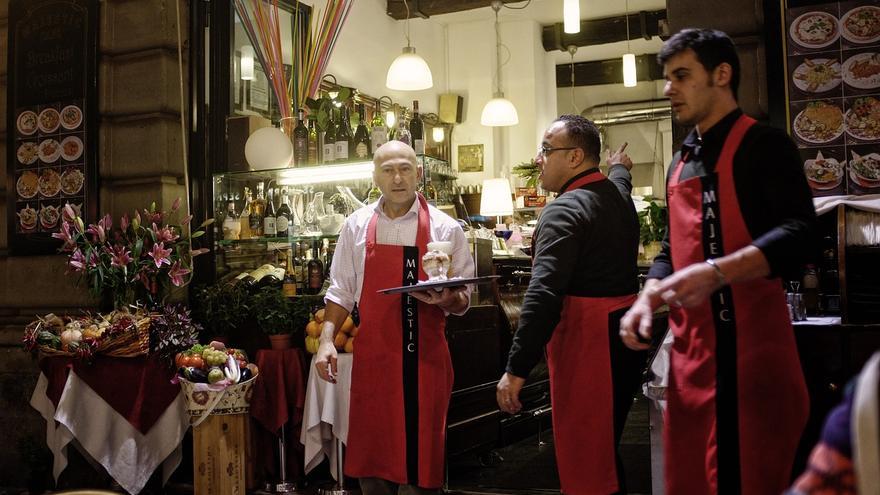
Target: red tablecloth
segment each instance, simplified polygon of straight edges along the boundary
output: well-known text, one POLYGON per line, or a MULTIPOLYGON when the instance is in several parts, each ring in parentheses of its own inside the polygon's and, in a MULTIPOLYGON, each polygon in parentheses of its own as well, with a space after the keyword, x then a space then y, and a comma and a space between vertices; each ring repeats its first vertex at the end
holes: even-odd
POLYGON ((279 479, 277 454, 278 448, 277 443, 282 424, 286 426, 285 433, 287 476, 288 480, 299 479, 303 474, 303 447, 299 441, 305 401, 305 391, 307 374, 305 368, 308 364, 299 348, 286 350, 261 350, 257 352, 255 361, 260 371, 255 382, 251 402, 250 413, 260 427, 252 430, 256 447, 257 465, 262 475, 275 480, 279 479))
POLYGON ((98 355, 89 363, 67 357, 45 357, 39 360, 39 367, 48 380, 48 385, 46 394, 53 404, 57 407, 71 370, 140 432, 146 434, 177 396, 180 391, 179 385, 170 382, 175 372, 152 357, 143 356, 132 358, 117 358, 98 355))

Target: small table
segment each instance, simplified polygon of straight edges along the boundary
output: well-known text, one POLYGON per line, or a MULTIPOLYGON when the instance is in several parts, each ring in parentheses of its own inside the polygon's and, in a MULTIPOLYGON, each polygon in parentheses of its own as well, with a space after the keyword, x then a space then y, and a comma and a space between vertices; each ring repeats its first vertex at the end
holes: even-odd
POLYGON ((337 469, 331 469, 331 473, 338 482, 338 451, 337 440, 342 444, 347 443, 351 382, 352 354, 338 353, 336 384, 330 383, 320 378, 315 371, 315 356, 312 356, 306 392, 304 413, 300 441, 305 447, 304 465, 306 474, 320 464, 325 456, 330 459, 331 467, 336 465, 337 469))
POLYGON ((54 455, 53 475, 56 481, 67 465, 67 445, 75 440, 89 456, 100 464, 121 487, 131 494, 139 493, 161 463, 163 485, 182 459, 181 443, 189 425, 189 419, 185 413, 185 399, 178 385, 170 383, 174 372, 156 360, 147 357, 123 358, 95 356, 91 364, 65 357, 49 357, 39 360, 41 372, 30 402, 47 422, 47 445, 54 455))

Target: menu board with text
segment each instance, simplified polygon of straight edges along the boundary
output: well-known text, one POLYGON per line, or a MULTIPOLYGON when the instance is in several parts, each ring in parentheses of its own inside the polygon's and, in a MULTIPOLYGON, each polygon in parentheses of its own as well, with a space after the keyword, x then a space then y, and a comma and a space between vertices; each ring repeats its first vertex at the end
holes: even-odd
POLYGON ((806 176, 815 196, 880 194, 880 8, 876 1, 868 0, 837 2, 824 2, 789 0, 783 4, 786 47, 786 80, 788 96, 789 130, 799 149, 806 176))
POLYGON ((51 235, 60 230, 63 207, 68 204, 85 219, 96 218, 97 203, 96 128, 93 124, 96 111, 96 59, 98 2, 94 0, 11 0, 9 8, 9 71, 8 110, 7 225, 10 253, 14 255, 47 254, 56 252, 60 244, 51 235))

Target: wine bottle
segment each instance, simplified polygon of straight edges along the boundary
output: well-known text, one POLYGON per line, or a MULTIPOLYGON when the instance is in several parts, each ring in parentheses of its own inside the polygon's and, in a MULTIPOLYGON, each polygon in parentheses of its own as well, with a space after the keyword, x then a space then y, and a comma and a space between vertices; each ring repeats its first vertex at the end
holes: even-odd
POLYGON ((400 119, 398 123, 394 139, 402 142, 408 145, 412 146, 412 141, 410 132, 407 126, 402 114, 400 119))
POLYGON ((336 126, 333 118, 335 113, 331 109, 330 113, 326 131, 325 130, 322 151, 322 163, 327 164, 332 164, 335 160, 336 136, 336 126))
POLYGON ((358 108, 359 121, 354 136, 354 157, 360 160, 364 160, 370 158, 372 154, 370 146, 370 135, 365 124, 365 114, 363 105, 359 103, 358 108))
POLYGON ((257 196, 251 203, 251 208, 249 213, 250 229, 251 237, 261 237, 263 233, 263 219, 264 219, 266 203, 264 197, 264 192, 265 186, 264 182, 257 182, 257 196))
POLYGON ((273 188, 268 188, 268 196, 265 209, 265 213, 263 219, 263 235, 266 237, 274 237, 277 235, 276 224, 276 214, 274 204, 273 188))
POLYGON ((349 160, 350 152, 350 147, 353 141, 349 120, 349 113, 347 107, 342 107, 340 110, 340 118, 336 130, 336 142, 335 155, 334 157, 336 162, 343 162, 349 160))
POLYGON ((287 256, 287 264, 284 278, 282 282, 282 291, 285 296, 292 299, 297 295, 296 286, 296 281, 294 277, 293 258, 292 251, 288 251, 287 256))
POLYGON ((289 205, 289 198, 286 188, 282 188, 280 194, 280 205, 276 213, 275 228, 276 226, 277 237, 285 237, 290 235, 290 220, 292 217, 292 212, 289 205))
POLYGON ((240 239, 248 239, 253 237, 250 227, 250 217, 253 199, 251 190, 247 187, 243 187, 243 197, 245 201, 245 205, 240 216, 240 239))
POLYGON ((308 160, 309 132, 304 123, 304 110, 299 108, 298 115, 297 124, 293 131, 294 165, 297 166, 304 166, 308 160))
POLYGON ((318 163, 319 148, 318 143, 318 133, 315 124, 315 119, 309 117, 308 147, 307 154, 308 152, 307 163, 309 165, 317 165, 318 163))
POLYGON ((379 147, 386 143, 388 139, 388 129, 382 115, 381 106, 378 106, 375 111, 371 123, 370 140, 371 146, 371 150, 370 154, 373 155, 379 147))
POLYGON ((312 247, 313 251, 307 264, 308 278, 307 294, 319 294, 322 288, 324 281, 324 274, 323 265, 320 259, 319 254, 317 241, 314 241, 312 247))
POLYGON ((423 126, 419 113, 418 100, 413 100, 413 114, 410 120, 409 128, 412 146, 416 154, 425 154, 425 146, 423 126))
POLYGON ((228 204, 227 213, 222 225, 223 237, 226 240, 237 240, 240 238, 241 228, 239 217, 235 210, 235 203, 231 200, 228 204))

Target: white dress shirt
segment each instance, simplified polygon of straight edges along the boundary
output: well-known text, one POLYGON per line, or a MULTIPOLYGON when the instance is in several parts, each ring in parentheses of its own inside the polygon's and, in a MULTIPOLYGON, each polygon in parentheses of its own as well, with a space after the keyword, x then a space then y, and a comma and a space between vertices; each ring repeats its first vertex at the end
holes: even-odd
MULTIPOLYGON (((325 301, 331 301, 351 312, 355 302, 360 300, 363 283, 368 225, 374 213, 378 213, 376 229, 376 240, 377 244, 400 245, 415 245, 418 227, 418 216, 419 202, 415 200, 409 211, 402 216, 394 219, 389 218, 382 209, 384 200, 380 198, 377 202, 360 208, 347 218, 338 240, 331 265, 330 276, 331 284, 326 293, 325 301)), ((452 254, 453 276, 466 278, 474 276, 474 262, 467 240, 461 227, 456 220, 429 204, 430 232, 429 242, 442 241, 452 241, 452 254)), ((467 285, 466 294, 469 300, 471 287, 467 285)))

